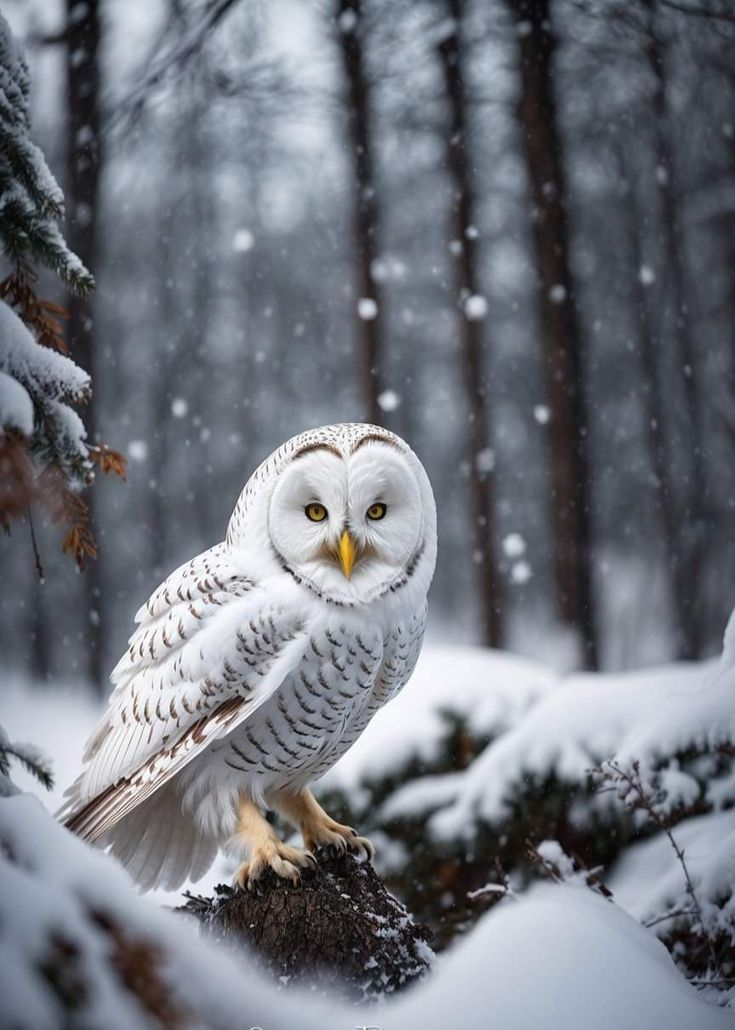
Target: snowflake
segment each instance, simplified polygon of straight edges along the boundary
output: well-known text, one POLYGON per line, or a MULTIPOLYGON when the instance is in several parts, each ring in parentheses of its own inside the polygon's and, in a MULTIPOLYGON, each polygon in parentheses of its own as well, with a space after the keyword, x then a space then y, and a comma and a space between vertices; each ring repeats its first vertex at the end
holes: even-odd
POLYGON ((252 232, 244 227, 236 231, 233 236, 232 245, 233 250, 240 253, 245 253, 251 250, 255 242, 255 238, 252 232))
POLYGON ((486 317, 488 309, 487 301, 485 297, 479 294, 472 294, 465 301, 464 306, 466 317, 471 321, 481 321, 486 317))
POLYGON ((128 446, 128 454, 131 460, 135 462, 143 462, 147 459, 148 453, 148 446, 146 441, 142 440, 132 440, 128 446))
POLYGON ((506 535, 503 541, 503 549, 506 556, 510 558, 517 558, 524 554, 526 550, 526 544, 522 535, 516 532, 506 535))
POLYGON ((391 412, 397 409, 401 403, 401 396, 395 391, 389 389, 380 393, 377 399, 378 406, 385 412, 391 412))
POLYGON ((361 298, 358 300, 357 307, 358 315, 361 320, 368 321, 372 321, 377 317, 378 311, 378 306, 374 299, 370 298, 361 298))

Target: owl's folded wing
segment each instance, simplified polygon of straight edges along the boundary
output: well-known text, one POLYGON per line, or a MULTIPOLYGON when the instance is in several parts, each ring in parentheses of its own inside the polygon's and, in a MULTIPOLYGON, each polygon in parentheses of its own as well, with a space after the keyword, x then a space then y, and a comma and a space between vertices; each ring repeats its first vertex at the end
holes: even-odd
POLYGON ((213 554, 215 548, 179 569, 156 591, 137 617, 140 625, 112 676, 116 684, 107 712, 88 743, 84 756, 86 768, 67 792, 68 800, 58 814, 70 829, 89 840, 95 840, 170 779, 217 738, 226 735, 268 699, 301 658, 306 640, 300 618, 229 567, 226 556, 213 554))

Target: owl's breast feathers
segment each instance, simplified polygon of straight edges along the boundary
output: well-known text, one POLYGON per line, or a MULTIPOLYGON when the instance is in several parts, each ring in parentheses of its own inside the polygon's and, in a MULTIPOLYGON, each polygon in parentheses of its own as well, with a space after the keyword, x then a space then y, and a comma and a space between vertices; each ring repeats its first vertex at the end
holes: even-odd
POLYGON ((256 775, 316 777, 326 771, 358 737, 376 711, 407 682, 419 654, 425 619, 425 600, 418 611, 387 630, 377 628, 368 617, 363 628, 353 615, 347 621, 314 605, 295 604, 293 583, 269 579, 267 590, 232 563, 226 544, 220 544, 180 567, 158 588, 137 615, 139 626, 112 677, 116 685, 108 709, 84 751, 85 769, 67 792, 67 801, 59 813, 72 830, 95 842, 217 742, 217 752, 227 759, 229 776, 246 769, 256 775))
POLYGON ((410 676, 419 654, 425 621, 423 611, 402 623, 385 635, 375 626, 359 630, 342 622, 330 612, 331 618, 312 627, 301 659, 267 703, 213 749, 225 764, 251 777, 262 777, 271 788, 299 786, 324 774, 354 742, 380 707, 396 694, 410 676))

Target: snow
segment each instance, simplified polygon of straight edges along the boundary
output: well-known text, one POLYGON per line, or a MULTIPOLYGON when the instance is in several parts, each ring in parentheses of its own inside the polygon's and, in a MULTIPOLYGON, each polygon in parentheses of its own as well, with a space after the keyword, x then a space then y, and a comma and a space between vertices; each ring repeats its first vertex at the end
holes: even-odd
MULTIPOLYGON (((616 903, 644 924, 672 907, 687 893, 683 870, 667 837, 661 834, 636 844, 625 851, 605 881, 614 894, 616 903)), ((732 892, 735 881, 735 810, 730 809, 684 820, 674 828, 673 833, 677 843, 683 850, 687 867, 701 902, 708 894, 720 898, 732 892)))
POLYGON ((30 331, 16 313, 5 302, 0 302, 0 370, 20 382, 32 398, 46 397, 53 401, 74 402, 80 400, 89 389, 90 381, 88 374, 63 355, 49 348, 38 344, 30 331))
MULTIPOLYGON (((475 820, 479 818, 492 822, 507 817, 510 800, 530 778, 542 780, 551 775, 573 784, 586 782, 592 769, 619 751, 627 754, 631 742, 641 740, 641 728, 651 725, 658 715, 700 695, 703 669, 712 669, 712 663, 663 667, 626 674, 579 674, 570 676, 544 698, 512 729, 490 744, 466 771, 455 774, 455 800, 433 816, 430 826, 439 836, 448 838, 472 833, 475 820)), ((395 808, 399 801, 400 789, 391 801, 395 808)))
MULTIPOLYGON (((36 1028, 59 1026, 58 1001, 38 973, 39 958, 54 929, 61 926, 80 954, 80 968, 93 985, 86 1000, 85 1025, 128 1028, 148 1026, 135 998, 122 991, 108 968, 109 941, 102 938, 90 913, 102 911, 133 939, 142 938, 165 954, 165 986, 174 1002, 194 1012, 205 1026, 333 1027, 376 1024, 384 1030, 436 1030, 457 1023, 457 999, 462 998, 462 1028, 508 1027, 559 1030, 633 1030, 661 1026, 669 1030, 708 1030, 732 1025, 732 1014, 706 1003, 682 977, 657 936, 667 925, 641 926, 687 899, 682 868, 664 834, 627 848, 607 880, 616 905, 578 884, 541 885, 505 898, 440 959, 428 983, 368 1014, 302 994, 274 992, 251 968, 195 938, 188 924, 156 906, 175 897, 136 897, 124 873, 107 857, 86 847, 53 822, 36 799, 26 795, 0 800, 0 985, 9 1018, 36 1028)), ((320 783, 358 795, 362 785, 397 774, 409 763, 435 760, 452 719, 463 719, 472 735, 492 741, 465 771, 416 777, 387 797, 380 816, 434 814, 430 825, 442 835, 459 837, 478 814, 491 820, 506 816, 505 801, 531 777, 555 774, 574 783, 586 778, 590 768, 614 754, 627 761, 641 750, 651 758, 694 738, 705 744, 730 732, 735 623, 730 624, 722 661, 665 667, 624 675, 575 675, 563 678, 514 655, 480 649, 427 645, 411 681, 398 697, 377 714, 364 735, 320 783), (701 735, 708 720, 715 728, 701 735)), ((0 718, 13 738, 29 738, 51 754, 59 783, 47 803, 53 808, 77 771, 82 744, 99 715, 97 703, 69 687, 34 691, 19 681, 6 684, 0 699, 0 718)), ((735 808, 682 821, 673 831, 684 852, 707 926, 732 934, 735 837, 735 808)), ((691 789, 691 777, 674 763, 664 767, 666 787, 679 796, 691 789)), ((543 841, 537 850, 568 874, 572 867, 555 842, 543 841)), ((404 848, 394 840, 388 864, 401 862, 404 848)), ((201 890, 224 878, 220 865, 201 890)))
POLYGON ((184 418, 188 412, 188 403, 185 398, 178 397, 173 399, 171 406, 172 415, 176 418, 184 418))
MULTIPOLYGON (((60 210, 63 206, 63 194, 50 171, 40 149, 27 138, 30 125, 29 112, 30 80, 27 64, 20 44, 14 36, 4 16, 0 13, 0 109, 5 127, 9 131, 18 154, 23 163, 32 170, 39 190, 60 210)), ((34 207, 33 201, 23 188, 15 188, 12 199, 25 207, 34 207)), ((7 200, 7 194, 12 191, 4 191, 3 201, 7 200)))
POLYGON ((525 585, 532 577, 532 569, 528 562, 524 560, 520 560, 513 563, 510 570, 510 581, 516 585, 525 585))
POLYGON ((639 274, 639 280, 642 285, 649 286, 653 284, 656 280, 655 270, 649 266, 644 264, 640 267, 639 274))
POLYGON ((647 1030, 713 1030, 732 1026, 732 1015, 701 1001, 678 973, 664 947, 627 914, 585 888, 543 884, 517 900, 505 900, 483 919, 474 931, 442 960, 437 975, 409 996, 384 1011, 390 1016, 377 1021, 385 1029, 457 1026, 460 1003, 462 1030, 486 1030, 490 1026, 520 1030, 647 1030))
POLYGON ((377 399, 378 405, 382 411, 388 413, 398 409, 401 403, 401 396, 395 391, 389 389, 380 393, 377 399))
POLYGON ((464 306, 465 314, 468 320, 473 321, 481 321, 486 317, 488 310, 488 304, 486 298, 479 294, 471 294, 465 301, 464 306))
POLYGON ((488 447, 482 449, 477 453, 475 461, 476 469, 481 473, 486 474, 492 471, 495 466, 495 453, 492 448, 488 447))
POLYGON ((69 405, 85 399, 90 385, 89 375, 63 355, 38 343, 29 329, 15 312, 4 302, 0 301, 0 428, 15 428, 32 438, 32 446, 42 453, 50 439, 53 443, 53 449, 68 466, 68 476, 74 483, 89 466, 85 428, 78 414, 69 405))
POLYGON ((549 298, 553 304, 561 304, 566 300, 567 294, 567 290, 563 284, 553 284, 549 291, 549 298))
POLYGON ((25 389, 15 379, 3 372, 0 372, 0 431, 15 430, 26 436, 30 436, 33 430, 33 406, 30 397, 25 389))
POLYGON ((547 406, 539 404, 534 407, 533 412, 534 418, 539 424, 544 425, 548 423, 550 419, 550 411, 547 406))
POLYGON ((215 1028, 266 1022, 269 1027, 308 1027, 324 1026, 325 1005, 312 1002, 310 1011, 304 1013, 296 999, 277 995, 250 969, 245 981, 241 962, 197 939, 187 922, 136 896, 125 873, 103 854, 87 847, 51 819, 37 799, 23 794, 0 801, 0 946, 0 994, 3 999, 3 1025, 43 1030, 66 1026, 103 1026, 108 1030, 137 1030, 158 1025, 125 986, 112 959, 116 938, 101 928, 100 918, 120 929, 129 945, 150 948, 166 957, 154 966, 172 1008, 192 1012, 197 1020, 185 1023, 215 1028), (82 984, 75 1021, 68 1022, 51 978, 42 972, 59 947, 74 956, 72 983, 82 984))
POLYGON ((254 234, 249 229, 241 228, 236 231, 233 236, 232 247, 235 252, 242 253, 246 253, 251 250, 255 242, 254 234))
POLYGON ((528 709, 558 685, 558 678, 540 665, 508 653, 468 647, 426 645, 423 650, 413 677, 396 698, 377 713, 362 736, 320 783, 330 788, 357 789, 361 783, 376 780, 396 772, 413 759, 429 762, 435 759, 447 725, 447 716, 466 719, 470 731, 479 736, 489 736, 515 724, 528 709))
POLYGON ((188 1014, 182 1023, 209 1027, 260 1026, 309 1030, 378 1024, 383 1030, 435 1030, 456 1024, 459 997, 464 1030, 486 1029, 491 1014, 494 1025, 521 1030, 589 1030, 643 1030, 658 1025, 670 1030, 711 1030, 732 1025, 731 1015, 703 1003, 679 975, 662 945, 624 912, 583 888, 541 885, 523 897, 502 902, 461 943, 440 959, 426 984, 368 1013, 304 993, 276 991, 250 966, 246 954, 236 957, 197 937, 191 923, 134 895, 125 873, 106 856, 87 847, 52 820, 35 797, 23 795, 0 800, 0 986, 5 1024, 44 1030, 70 1024, 52 978, 42 972, 57 950, 74 955, 74 983, 82 985, 73 1025, 104 1026, 109 1030, 139 1030, 155 1023, 118 974, 113 956, 119 941, 162 957, 149 965, 173 1010, 188 1014), (117 927, 117 936, 104 926, 117 927))
POLYGON ((358 317, 364 321, 372 321, 377 317, 378 311, 378 306, 374 299, 370 298, 360 298, 357 303, 357 309, 358 317))
POLYGON ((671 691, 666 705, 651 713, 650 718, 639 722, 619 745, 614 760, 623 765, 634 761, 655 763, 659 758, 693 749, 700 751, 711 750, 730 744, 735 736, 735 646, 735 613, 731 617, 726 631, 723 654, 719 662, 703 663, 698 676, 693 677, 690 688, 671 691))
POLYGON ((515 532, 509 534, 504 538, 502 543, 504 554, 509 558, 517 558, 525 554, 526 548, 526 543, 523 537, 520 533, 515 532))
POLYGON ((135 439, 128 444, 127 452, 130 459, 132 461, 141 463, 147 460, 148 454, 148 443, 144 440, 135 439))

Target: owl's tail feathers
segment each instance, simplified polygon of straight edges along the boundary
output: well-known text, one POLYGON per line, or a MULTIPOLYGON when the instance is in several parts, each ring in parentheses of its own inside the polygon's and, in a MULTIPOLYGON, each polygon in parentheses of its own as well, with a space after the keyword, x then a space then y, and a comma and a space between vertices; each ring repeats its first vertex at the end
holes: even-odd
POLYGON ((182 810, 180 797, 172 782, 160 788, 101 834, 95 832, 108 800, 105 792, 66 818, 65 825, 84 839, 107 849, 125 868, 142 891, 159 888, 175 891, 187 880, 196 881, 206 873, 216 857, 218 845, 215 839, 202 833, 197 827, 193 817, 182 810))

